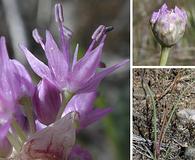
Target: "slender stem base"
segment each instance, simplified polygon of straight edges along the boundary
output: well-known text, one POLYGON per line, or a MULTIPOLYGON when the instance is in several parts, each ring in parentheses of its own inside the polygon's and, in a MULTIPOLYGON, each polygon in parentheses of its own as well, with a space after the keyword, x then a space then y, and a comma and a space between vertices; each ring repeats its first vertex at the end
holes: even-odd
POLYGON ((160 62, 160 66, 165 66, 166 65, 169 54, 171 48, 169 47, 163 47, 162 45, 161 49, 161 53, 160 62))
POLYGON ((15 135, 9 132, 7 134, 7 138, 11 144, 15 149, 18 153, 20 152, 22 145, 19 141, 17 137, 13 136, 15 135))
POLYGON ((12 120, 12 125, 11 123, 12 126, 15 130, 20 139, 22 144, 26 141, 27 137, 25 133, 21 127, 18 123, 14 117, 12 120))
POLYGON ((59 120, 61 117, 63 113, 66 106, 71 99, 74 95, 74 93, 68 93, 68 94, 66 97, 64 92, 62 95, 62 103, 58 113, 56 117, 56 120, 59 120))

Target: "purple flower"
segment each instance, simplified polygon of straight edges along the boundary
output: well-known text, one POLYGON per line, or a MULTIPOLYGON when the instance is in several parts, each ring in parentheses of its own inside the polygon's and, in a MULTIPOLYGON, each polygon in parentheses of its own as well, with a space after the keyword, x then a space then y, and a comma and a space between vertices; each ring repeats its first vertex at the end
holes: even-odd
POLYGON ((60 107, 61 103, 60 97, 60 93, 58 89, 50 82, 46 79, 43 79, 38 85, 33 98, 35 112, 38 120, 42 123, 46 125, 48 125, 52 123, 56 120, 56 117, 60 107))
POLYGON ((169 47, 177 43, 177 42, 183 35, 185 31, 185 27, 187 22, 187 15, 185 11, 180 9, 179 9, 176 5, 174 9, 168 10, 168 8, 166 4, 164 4, 159 10, 158 12, 153 12, 152 16, 150 20, 151 26, 152 26, 152 30, 155 36, 161 45, 169 47))
POLYGON ((111 108, 99 109, 94 109, 94 108, 93 104, 95 100, 97 95, 95 92, 90 92, 92 93, 88 93, 78 94, 73 97, 66 107, 64 112, 62 116, 62 117, 71 112, 74 111, 79 113, 79 122, 80 128, 84 128, 88 126, 90 124, 98 120, 106 115, 112 111, 111 108))
POLYGON ((26 96, 32 96, 34 92, 34 86, 32 83, 31 77, 30 76, 22 64, 16 60, 12 59, 9 59, 7 50, 6 48, 5 39, 6 38, 2 37, 0 39, 0 82, 1 80, 0 87, 0 92, 8 99, 15 101, 19 100, 21 97, 26 96))
POLYGON ((96 71, 99 67, 101 63, 101 57, 105 39, 107 34, 113 27, 107 27, 100 25, 96 30, 92 36, 92 42, 85 54, 82 58, 78 60, 77 57, 79 47, 77 44, 75 51, 72 63, 70 61, 70 41, 72 34, 70 30, 63 26, 64 19, 63 18, 62 7, 59 3, 55 7, 55 13, 56 21, 58 22, 59 26, 61 40, 61 44, 60 49, 58 47, 49 31, 46 31, 46 42, 44 43, 42 39, 39 35, 36 29, 33 32, 33 36, 36 42, 40 44, 45 52, 48 62, 48 66, 43 63, 36 58, 27 48, 20 44, 21 51, 22 50, 35 73, 39 75, 40 77, 45 78, 57 86, 60 91, 66 91, 74 93, 79 93, 95 91, 101 80, 106 76, 111 73, 115 70, 128 63, 129 60, 122 61, 121 63, 114 65, 110 67, 106 68, 99 72, 96 71))
POLYGON ((91 155, 87 150, 82 148, 78 145, 75 145, 72 149, 70 154, 68 158, 68 160, 78 160, 76 159, 83 160, 92 160, 93 159, 91 155))
POLYGON ((6 158, 11 155, 12 151, 12 147, 7 138, 3 138, 5 139, 0 139, 0 158, 6 158))
POLYGON ((9 129, 12 118, 17 111, 19 109, 17 109, 19 101, 22 97, 30 97, 33 95, 34 91, 34 86, 28 73, 22 64, 18 62, 19 61, 13 59, 9 59, 4 37, 0 37, 0 89, 0 129, 1 135, 0 133, 0 138, 4 138, 6 136, 7 132, 9 129))

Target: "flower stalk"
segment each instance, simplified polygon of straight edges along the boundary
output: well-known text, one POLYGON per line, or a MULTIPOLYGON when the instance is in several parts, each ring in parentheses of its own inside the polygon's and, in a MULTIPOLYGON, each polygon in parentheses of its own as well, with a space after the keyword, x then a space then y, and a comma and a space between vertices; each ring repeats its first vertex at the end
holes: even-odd
POLYGON ((27 98, 28 97, 23 97, 22 99, 21 97, 20 104, 24 105, 23 106, 24 112, 26 115, 28 120, 30 131, 31 134, 35 133, 35 127, 36 129, 35 124, 35 122, 33 116, 33 112, 32 103, 31 99, 27 98))
POLYGON ((12 122, 11 126, 12 124, 12 128, 14 128, 21 141, 22 145, 26 140, 27 139, 26 135, 23 130, 17 122, 15 118, 13 118, 12 122))
POLYGON ((171 48, 170 47, 166 47, 162 46, 161 48, 161 52, 160 63, 159 62, 160 66, 166 66, 166 65, 170 51, 171 48))
POLYGON ((19 153, 21 149, 22 145, 19 141, 12 133, 8 132, 7 134, 7 138, 16 151, 19 153))
POLYGON ((59 120, 61 117, 65 109, 65 108, 70 100, 71 100, 74 95, 74 93, 71 93, 63 92, 62 97, 62 103, 58 113, 56 117, 56 120, 59 120))

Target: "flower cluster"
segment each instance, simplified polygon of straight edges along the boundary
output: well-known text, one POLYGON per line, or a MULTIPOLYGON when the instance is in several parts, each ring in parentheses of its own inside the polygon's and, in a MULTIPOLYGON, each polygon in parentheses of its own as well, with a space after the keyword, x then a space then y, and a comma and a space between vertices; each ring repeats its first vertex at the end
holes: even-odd
POLYGON ((97 88, 104 77, 128 63, 130 60, 125 60, 118 64, 108 67, 103 66, 101 61, 102 51, 107 34, 114 28, 100 25, 93 34, 91 44, 82 58, 78 59, 79 44, 77 45, 72 59, 70 49, 70 40, 72 36, 72 32, 63 25, 64 20, 63 16, 63 12, 61 4, 55 4, 55 18, 59 28, 61 43, 59 48, 51 33, 47 30, 45 41, 39 34, 37 29, 33 30, 32 35, 36 42, 41 45, 48 62, 47 65, 36 58, 24 45, 20 44, 19 46, 22 52, 26 57, 31 67, 36 74, 42 79, 37 85, 33 83, 30 76, 24 66, 18 61, 13 59, 9 59, 7 51, 4 37, 0 37, 0 127, 0 158, 8 158, 15 155, 15 159, 26 160, 33 160, 37 159, 48 160, 70 160, 78 158, 88 160, 93 159, 88 151, 75 144, 76 135, 83 129, 111 112, 111 108, 100 109, 94 108, 93 104, 97 96, 97 88))

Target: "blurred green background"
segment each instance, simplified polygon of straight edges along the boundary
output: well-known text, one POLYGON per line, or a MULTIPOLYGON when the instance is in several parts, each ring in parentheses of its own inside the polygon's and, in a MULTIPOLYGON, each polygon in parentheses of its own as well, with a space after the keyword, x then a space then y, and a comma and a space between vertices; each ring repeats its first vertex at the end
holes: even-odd
MULTIPOLYGON (((35 56, 46 62, 44 53, 39 45, 35 43, 31 35, 32 30, 36 27, 44 38, 46 28, 50 30, 57 41, 59 38, 58 29, 54 19, 54 3, 59 2, 63 3, 64 12, 65 26, 69 27, 73 32, 72 47, 73 52, 77 42, 80 46, 80 57, 85 52, 91 41, 91 36, 93 32, 99 24, 112 25, 115 29, 108 35, 105 46, 102 60, 109 66, 129 57, 129 0, 106 0, 102 1, 96 0, 66 0, 62 1, 48 0, 0 0, 0 35, 6 36, 8 50, 11 57, 20 60, 28 69, 36 83, 40 80, 33 72, 18 48, 18 43, 25 43, 35 56)), ((82 131, 78 138, 78 141, 91 152, 95 160, 125 160, 129 158, 129 86, 129 67, 127 66, 108 77, 103 81, 99 88, 100 96, 96 102, 96 106, 101 107, 111 106, 113 108, 113 112, 107 117, 82 131)))
POLYGON ((173 8, 177 6, 184 9, 187 13, 188 17, 188 21, 185 34, 183 38, 179 42, 176 46, 172 47, 170 55, 168 61, 168 65, 174 65, 178 66, 187 65, 195 65, 195 0, 134 0, 133 7, 133 18, 134 16, 133 23, 133 55, 134 65, 158 65, 159 61, 160 53, 160 47, 154 38, 149 23, 150 18, 153 12, 159 9, 163 3, 167 3, 169 8, 173 8))

